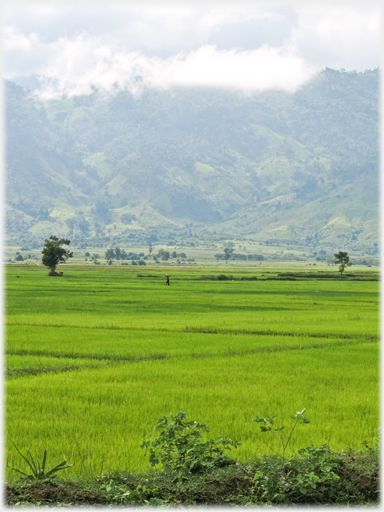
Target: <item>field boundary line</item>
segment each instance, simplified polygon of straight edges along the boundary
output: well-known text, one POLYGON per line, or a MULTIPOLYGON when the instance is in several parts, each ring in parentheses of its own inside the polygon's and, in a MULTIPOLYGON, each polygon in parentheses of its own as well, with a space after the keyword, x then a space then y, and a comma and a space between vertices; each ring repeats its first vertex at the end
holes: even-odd
POLYGON ((290 351, 299 350, 305 350, 326 348, 353 345, 375 343, 377 340, 365 339, 357 339, 355 340, 341 341, 333 343, 321 343, 310 345, 304 346, 300 345, 298 346, 276 347, 267 347, 256 349, 251 349, 242 351, 234 352, 226 352, 219 354, 192 354, 188 356, 180 356, 183 357, 204 358, 205 357, 226 357, 257 354, 258 353, 266 353, 290 351))
POLYGON ((166 354, 155 354, 147 356, 126 356, 110 355, 88 354, 62 353, 59 354, 55 352, 42 352, 31 350, 6 350, 5 355, 31 356, 46 357, 54 357, 60 359, 93 359, 102 361, 131 362, 139 362, 145 360, 157 360, 166 359, 172 357, 166 354))
POLYGON ((290 332, 281 332, 266 330, 259 330, 255 331, 247 330, 235 330, 213 329, 185 328, 178 332, 191 333, 214 334, 238 334, 251 335, 274 336, 301 337, 324 338, 358 339, 356 338, 366 339, 379 340, 379 336, 371 335, 362 336, 358 336, 351 334, 323 333, 290 332))
MULTIPOLYGON (((52 324, 42 324, 15 322, 5 322, 4 326, 18 326, 41 327, 63 328, 78 329, 113 330, 129 331, 156 332, 190 333, 215 334, 228 334, 274 336, 294 336, 301 337, 330 338, 353 339, 360 337, 353 334, 323 333, 291 332, 281 332, 266 330, 238 330, 201 328, 187 327, 180 329, 159 328, 155 329, 132 327, 110 326, 86 326, 74 325, 52 324)), ((367 338, 378 341, 381 338, 377 335, 360 336, 365 339, 367 338)))
POLYGON ((333 343, 321 343, 305 346, 267 347, 252 349, 219 353, 215 353, 176 355, 158 355, 138 357, 128 357, 114 356, 108 357, 96 355, 88 355, 82 354, 76 355, 48 353, 42 353, 34 351, 18 351, 6 352, 6 355, 33 355, 37 356, 78 359, 94 359, 107 362, 105 365, 97 365, 93 364, 58 367, 34 368, 8 370, 4 372, 6 376, 12 376, 35 375, 43 373, 99 368, 121 363, 137 363, 156 360, 183 359, 192 358, 199 359, 217 357, 231 357, 251 355, 259 353, 268 353, 289 351, 296 350, 305 350, 363 344, 373 343, 377 340, 365 339, 357 339, 355 340, 341 341, 333 343))
POLYGON ((28 375, 36 375, 46 373, 55 373, 73 371, 85 369, 91 369, 103 367, 112 365, 107 363, 104 365, 97 365, 93 364, 77 366, 52 367, 34 368, 29 368, 8 370, 4 372, 6 377, 16 377, 28 375))
POLYGON ((136 363, 145 361, 169 359, 173 356, 161 355, 147 356, 131 358, 112 357, 108 358, 102 357, 95 355, 86 356, 81 354, 77 356, 67 356, 55 354, 53 353, 45 354, 29 352, 8 352, 9 355, 31 355, 52 357, 78 359, 93 359, 103 361, 106 363, 101 365, 93 364, 78 365, 70 366, 54 367, 32 368, 26 368, 7 370, 3 373, 7 377, 15 377, 29 375, 36 375, 44 373, 56 373, 88 369, 104 368, 110 366, 114 366, 118 364, 132 363, 136 363))

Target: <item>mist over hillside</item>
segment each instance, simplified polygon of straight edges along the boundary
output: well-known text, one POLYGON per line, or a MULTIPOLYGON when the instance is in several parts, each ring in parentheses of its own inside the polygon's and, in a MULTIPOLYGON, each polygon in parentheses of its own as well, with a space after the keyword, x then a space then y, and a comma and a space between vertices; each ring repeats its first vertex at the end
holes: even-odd
POLYGON ((192 236, 202 240, 254 240, 278 244, 331 246, 373 254, 378 241, 379 129, 379 70, 369 70, 363 73, 336 71, 327 68, 295 93, 272 91, 248 95, 230 90, 206 88, 177 88, 161 90, 142 87, 138 95, 124 90, 111 95, 95 88, 92 94, 42 102, 14 83, 6 82, 6 236, 8 242, 40 242, 53 233, 68 237, 75 243, 88 242, 114 244, 185 239, 192 236))

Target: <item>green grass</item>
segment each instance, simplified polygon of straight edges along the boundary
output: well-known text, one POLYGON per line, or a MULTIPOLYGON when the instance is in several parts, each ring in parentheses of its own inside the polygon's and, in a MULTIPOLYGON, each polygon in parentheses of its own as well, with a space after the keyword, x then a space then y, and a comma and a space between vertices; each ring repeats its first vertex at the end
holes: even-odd
POLYGON ((289 420, 289 415, 305 407, 312 423, 298 432, 293 448, 326 443, 335 450, 352 448, 357 451, 378 426, 378 285, 376 281, 314 280, 278 281, 265 278, 278 275, 276 269, 231 269, 234 281, 206 281, 198 279, 205 273, 223 273, 223 269, 192 268, 172 270, 170 287, 165 286, 164 269, 119 267, 107 268, 63 266, 64 278, 49 278, 46 269, 35 267, 9 267, 6 278, 6 368, 10 374, 6 384, 7 463, 11 466, 20 467, 19 457, 9 442, 14 442, 23 452, 42 453, 46 447, 51 461, 67 460, 76 464, 66 475, 95 475, 106 469, 138 472, 148 469, 149 463, 139 445, 160 417, 171 412, 186 411, 189 418, 204 421, 211 427, 213 437, 226 435, 243 443, 234 456, 243 460, 276 448, 251 420, 257 414, 279 414, 289 420), (257 281, 240 281, 241 276, 258 276, 257 281))
POLYGON ((302 348, 320 345, 343 344, 367 341, 371 341, 371 336, 360 339, 353 337, 336 337, 332 338, 323 334, 309 336, 283 335, 273 333, 265 335, 255 334, 212 332, 157 331, 151 330, 135 330, 127 328, 105 328, 91 327, 87 328, 16 325, 7 327, 7 338, 16 340, 7 346, 8 354, 48 356, 52 355, 71 358, 90 357, 97 359, 114 360, 134 360, 138 358, 159 356, 176 357, 188 355, 198 356, 227 355, 243 354, 302 347, 302 348), (56 340, 53 348, 51 340, 56 340))
MULTIPOLYGON (((8 371, 23 369, 53 367, 68 367, 76 365, 80 362, 78 358, 70 358, 58 356, 54 357, 47 357, 36 355, 25 354, 21 355, 7 354, 6 369, 8 371)), ((93 364, 94 360, 90 358, 83 358, 83 364, 93 364)))

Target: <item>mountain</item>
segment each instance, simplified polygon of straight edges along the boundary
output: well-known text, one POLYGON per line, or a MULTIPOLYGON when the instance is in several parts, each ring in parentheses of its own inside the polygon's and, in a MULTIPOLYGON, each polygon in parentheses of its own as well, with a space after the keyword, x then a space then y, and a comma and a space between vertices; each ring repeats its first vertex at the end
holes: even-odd
POLYGON ((370 251, 378 239, 379 133, 379 70, 368 70, 363 73, 336 71, 327 68, 295 93, 272 91, 249 95, 223 89, 181 88, 158 90, 143 87, 133 95, 128 89, 111 94, 95 89, 91 95, 42 102, 14 83, 6 82, 6 124, 7 236, 9 240, 41 241, 52 233, 68 236, 75 242, 89 241, 111 243, 151 240, 183 239, 193 235, 203 239, 250 239, 282 244, 314 244, 370 251))

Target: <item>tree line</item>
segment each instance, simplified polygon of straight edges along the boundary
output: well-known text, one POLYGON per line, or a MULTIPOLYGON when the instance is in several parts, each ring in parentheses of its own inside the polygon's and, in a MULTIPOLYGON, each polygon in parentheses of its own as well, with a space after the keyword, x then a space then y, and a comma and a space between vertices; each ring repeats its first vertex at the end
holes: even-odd
POLYGON ((153 254, 153 249, 151 245, 149 248, 149 252, 146 256, 143 252, 139 253, 131 252, 126 252, 125 249, 121 249, 118 247, 110 248, 105 251, 105 260, 138 260, 142 259, 147 260, 152 258, 155 262, 159 260, 166 261, 171 258, 175 259, 177 258, 186 259, 186 255, 184 252, 178 253, 175 251, 171 252, 166 250, 162 248, 158 249, 157 255, 153 254))
MULTIPOLYGON (((73 253, 64 247, 70 245, 70 240, 64 238, 60 239, 53 235, 50 238, 45 240, 45 244, 42 253, 42 263, 51 270, 49 276, 59 275, 63 275, 56 273, 56 268, 59 263, 65 263, 66 260, 73 257, 73 253)), ((354 263, 351 262, 347 252, 340 251, 334 254, 334 263, 339 265, 339 269, 341 277, 346 267, 350 266, 354 263)), ((105 254, 111 265, 112 259, 128 259, 137 254, 131 252, 129 253, 116 247, 116 248, 107 250, 105 254)), ((158 255, 162 255, 164 261, 170 257, 178 257, 176 250, 171 254, 162 248, 158 249, 158 255)), ((223 256, 220 254, 226 261, 234 255, 234 248, 225 247, 223 256)), ((152 256, 153 249, 151 245, 149 248, 149 255, 146 257, 152 256)), ((248 255, 257 257, 263 259, 265 258, 260 255, 248 255)), ((139 253, 138 258, 145 255, 143 253, 139 253)), ((153 261, 158 261, 155 255, 153 261)))

